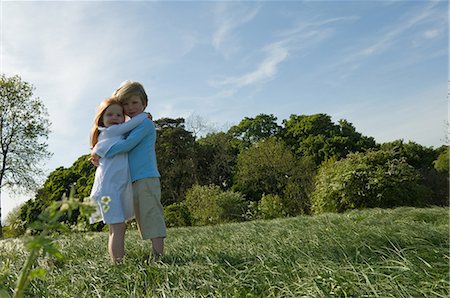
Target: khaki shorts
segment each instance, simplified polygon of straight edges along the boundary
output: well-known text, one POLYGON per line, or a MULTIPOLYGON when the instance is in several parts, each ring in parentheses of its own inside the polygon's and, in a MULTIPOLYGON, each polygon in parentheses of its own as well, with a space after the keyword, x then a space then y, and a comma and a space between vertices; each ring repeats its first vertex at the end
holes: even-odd
POLYGON ((133 197, 135 214, 136 220, 142 239, 151 239, 155 238, 166 237, 166 227, 164 217, 163 208, 160 201, 161 197, 161 190, 159 178, 145 178, 133 182, 133 197))

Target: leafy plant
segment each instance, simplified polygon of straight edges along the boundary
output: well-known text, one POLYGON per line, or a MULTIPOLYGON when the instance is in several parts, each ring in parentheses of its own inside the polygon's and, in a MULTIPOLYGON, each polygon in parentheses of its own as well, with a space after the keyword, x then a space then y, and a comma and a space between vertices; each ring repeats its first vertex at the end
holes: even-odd
MULTIPOLYGON (((14 291, 13 298, 23 297, 24 291, 32 279, 37 278, 44 279, 46 272, 44 268, 34 267, 40 255, 41 256, 51 256, 59 260, 63 260, 63 256, 51 235, 51 233, 62 231, 66 231, 67 227, 58 220, 67 213, 70 216, 73 210, 79 210, 82 215, 88 217, 95 209, 91 204, 89 200, 82 202, 74 197, 74 187, 72 187, 69 197, 64 195, 60 201, 55 201, 40 214, 38 220, 34 222, 31 228, 28 232, 30 235, 25 242, 25 246, 29 253, 21 270, 14 291)), ((5 291, 0 293, 5 295, 5 291)))
POLYGON ((222 191, 219 186, 213 185, 205 186, 195 185, 187 191, 186 198, 186 205, 191 215, 192 223, 195 225, 204 225, 221 223, 242 220, 245 210, 247 204, 242 196, 239 192, 227 191, 222 191))
POLYGON ((190 226, 191 224, 191 220, 189 211, 187 207, 186 206, 185 202, 180 202, 182 203, 177 203, 169 205, 164 208, 164 214, 165 220, 167 227, 175 227, 190 226))
POLYGON ((282 201, 282 199, 277 195, 267 194, 269 195, 263 195, 258 205, 258 210, 259 214, 262 219, 272 219, 276 218, 283 217, 286 215, 282 201))
POLYGON ((420 173, 407 163, 404 158, 398 158, 395 152, 379 150, 362 153, 351 154, 346 158, 338 161, 332 160, 323 163, 316 178, 316 188, 312 196, 312 210, 317 213, 328 212, 342 212, 349 209, 378 207, 387 208, 398 206, 423 206, 430 192, 427 188, 420 184, 420 173))

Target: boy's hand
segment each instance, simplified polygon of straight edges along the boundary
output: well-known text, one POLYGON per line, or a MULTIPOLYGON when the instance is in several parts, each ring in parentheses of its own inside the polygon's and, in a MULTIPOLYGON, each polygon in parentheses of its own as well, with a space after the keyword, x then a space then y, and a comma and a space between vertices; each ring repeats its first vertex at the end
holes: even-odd
POLYGON ((89 160, 93 165, 97 167, 99 166, 99 162, 100 156, 94 153, 91 153, 91 158, 90 156, 89 160))

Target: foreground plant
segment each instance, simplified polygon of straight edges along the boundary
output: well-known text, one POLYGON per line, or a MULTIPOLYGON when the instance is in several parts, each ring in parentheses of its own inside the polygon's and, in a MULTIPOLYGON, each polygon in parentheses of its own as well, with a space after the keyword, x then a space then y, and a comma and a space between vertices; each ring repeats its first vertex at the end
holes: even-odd
POLYGON ((38 220, 32 226, 32 230, 29 231, 31 235, 25 243, 25 247, 30 252, 22 268, 14 291, 13 298, 23 297, 24 291, 28 284, 35 278, 44 278, 46 273, 46 269, 34 266, 39 256, 50 256, 62 261, 63 256, 54 240, 50 237, 52 232, 62 232, 67 230, 67 226, 58 221, 65 214, 71 215, 72 211, 78 209, 80 212, 81 216, 88 217, 95 209, 89 200, 81 201, 74 197, 74 187, 72 187, 68 198, 65 194, 61 201, 54 202, 41 213, 38 220))

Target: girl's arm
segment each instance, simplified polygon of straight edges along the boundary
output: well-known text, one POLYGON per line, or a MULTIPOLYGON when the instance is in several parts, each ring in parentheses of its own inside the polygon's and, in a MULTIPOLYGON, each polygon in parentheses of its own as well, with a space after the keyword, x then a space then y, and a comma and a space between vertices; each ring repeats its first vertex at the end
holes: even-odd
POLYGON ((105 129, 102 133, 103 133, 109 137, 112 137, 122 135, 132 130, 139 125, 142 121, 148 117, 147 113, 142 113, 138 115, 123 123, 115 125, 113 125, 105 129))

